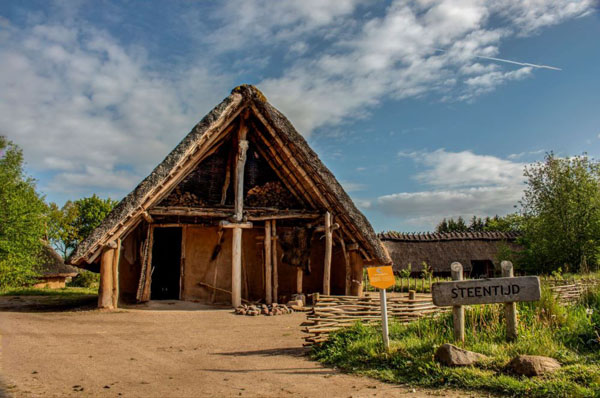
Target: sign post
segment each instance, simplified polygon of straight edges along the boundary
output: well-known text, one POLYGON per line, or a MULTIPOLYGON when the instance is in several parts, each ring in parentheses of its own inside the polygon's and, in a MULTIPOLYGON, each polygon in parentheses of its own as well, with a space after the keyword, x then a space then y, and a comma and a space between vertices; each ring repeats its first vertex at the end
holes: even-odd
POLYGON ((464 341, 464 314, 462 305, 505 303, 505 316, 507 324, 507 340, 514 340, 517 336, 516 302, 529 301, 538 301, 541 296, 540 282, 537 276, 514 277, 512 263, 505 261, 501 262, 503 277, 499 278, 482 279, 462 281, 462 265, 456 262, 451 265, 452 274, 454 281, 450 282, 440 282, 432 284, 432 293, 433 303, 437 306, 453 306, 454 334, 456 340, 464 341))
MULTIPOLYGON (((453 328, 455 341, 459 341, 464 342, 464 309, 462 305, 454 305, 453 308, 453 328)), ((453 262, 451 265, 451 271, 452 279, 459 281, 463 279, 463 270, 462 265, 458 262, 453 262)))
POLYGON ((389 350, 389 338, 388 321, 387 308, 386 289, 395 284, 395 279, 392 268, 391 266, 383 266, 381 267, 371 267, 367 269, 369 277, 370 284, 380 289, 380 296, 383 341, 386 352, 389 350))

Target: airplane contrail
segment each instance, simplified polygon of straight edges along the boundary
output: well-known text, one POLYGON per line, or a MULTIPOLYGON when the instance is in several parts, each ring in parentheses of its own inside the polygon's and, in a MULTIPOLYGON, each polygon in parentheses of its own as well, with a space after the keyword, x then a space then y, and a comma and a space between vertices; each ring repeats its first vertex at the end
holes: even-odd
MULTIPOLYGON (((522 66, 526 66, 541 69, 547 69, 551 70, 562 71, 562 69, 557 67, 546 65, 542 65, 516 61, 505 59, 499 58, 480 55, 474 55, 474 57, 494 61, 501 62, 518 65, 522 66)), ((435 49, 436 51, 443 52, 447 52, 446 50, 440 49, 435 49)))

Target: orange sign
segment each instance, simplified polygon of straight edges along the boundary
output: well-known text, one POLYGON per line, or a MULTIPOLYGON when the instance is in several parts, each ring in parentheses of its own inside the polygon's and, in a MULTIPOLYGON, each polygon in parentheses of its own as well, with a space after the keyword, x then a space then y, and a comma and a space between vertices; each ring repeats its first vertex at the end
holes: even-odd
POLYGON ((381 266, 379 267, 371 267, 367 268, 369 279, 371 285, 381 289, 385 289, 395 284, 395 279, 392 268, 391 266, 381 266))

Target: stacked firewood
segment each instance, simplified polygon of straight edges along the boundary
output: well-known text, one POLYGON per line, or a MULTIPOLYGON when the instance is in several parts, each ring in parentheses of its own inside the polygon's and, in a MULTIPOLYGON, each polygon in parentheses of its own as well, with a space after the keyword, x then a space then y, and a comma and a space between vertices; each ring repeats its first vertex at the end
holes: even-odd
POLYGON ((245 202, 248 206, 255 207, 270 207, 289 208, 293 208, 295 204, 295 199, 287 189, 278 181, 266 182, 264 185, 254 187, 249 190, 246 197, 245 202))
POLYGON ((293 313, 293 310, 287 306, 275 303, 271 305, 263 304, 244 304, 236 308, 235 314, 253 316, 264 315, 268 316, 289 314, 293 313))
POLYGON ((180 187, 176 187, 174 191, 166 198, 164 205, 172 206, 193 207, 201 207, 205 206, 205 203, 193 193, 186 191, 182 192, 180 187))

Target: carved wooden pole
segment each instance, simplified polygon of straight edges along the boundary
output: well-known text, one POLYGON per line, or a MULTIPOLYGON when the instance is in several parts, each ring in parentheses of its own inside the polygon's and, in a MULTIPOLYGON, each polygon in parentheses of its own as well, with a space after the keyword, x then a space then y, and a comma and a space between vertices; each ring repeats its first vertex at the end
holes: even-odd
MULTIPOLYGON (((506 320, 506 324, 507 340, 511 341, 517 339, 517 316, 516 303, 514 302, 504 303, 504 311, 506 320)), ((502 277, 514 277, 514 273, 513 266, 512 262, 508 261, 502 261, 501 264, 502 273, 502 277)))
POLYGON ((265 221, 264 245, 265 255, 264 257, 265 261, 265 300, 266 304, 271 304, 273 295, 272 294, 272 252, 271 242, 272 244, 271 235, 271 221, 265 221))
MULTIPOLYGON (((234 189, 235 196, 234 201, 234 222, 241 223, 243 215, 243 200, 244 170, 246 159, 246 153, 249 145, 246 139, 247 130, 247 126, 242 122, 239 133, 237 161, 236 164, 235 184, 234 189)), ((232 233, 232 306, 237 307, 241 305, 242 261, 242 227, 234 227, 232 233)))
MULTIPOLYGON (((453 321, 454 337, 456 341, 464 342, 464 307, 459 305, 460 306, 453 306, 453 321)), ((451 265, 451 274, 453 280, 463 280, 463 269, 462 265, 458 262, 453 262, 451 265)))
POLYGON ((332 235, 332 224, 331 215, 328 211, 325 214, 324 227, 325 225, 325 252, 324 265, 323 288, 323 295, 330 295, 331 277, 332 246, 333 242, 332 235))

